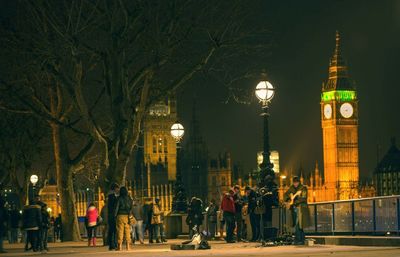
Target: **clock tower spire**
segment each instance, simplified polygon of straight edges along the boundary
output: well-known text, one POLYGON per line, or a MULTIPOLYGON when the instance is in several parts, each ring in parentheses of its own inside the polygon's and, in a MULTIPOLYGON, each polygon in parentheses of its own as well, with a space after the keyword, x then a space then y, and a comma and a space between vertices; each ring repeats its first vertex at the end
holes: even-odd
POLYGON ((321 98, 321 119, 323 135, 324 175, 327 192, 327 200, 349 199, 358 197, 359 168, 358 153, 358 103, 356 91, 353 85, 349 80, 348 69, 346 62, 342 55, 341 49, 340 34, 336 30, 336 44, 334 53, 329 62, 329 71, 328 80, 323 84, 321 98))

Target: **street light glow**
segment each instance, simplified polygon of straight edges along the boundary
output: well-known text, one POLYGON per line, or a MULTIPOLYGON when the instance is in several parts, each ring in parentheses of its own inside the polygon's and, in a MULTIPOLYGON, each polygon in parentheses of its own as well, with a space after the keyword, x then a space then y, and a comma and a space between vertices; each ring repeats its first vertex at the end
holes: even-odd
POLYGON ((275 91, 275 90, 272 84, 268 81, 260 81, 256 87, 255 93, 258 99, 263 102, 269 102, 273 98, 275 91))
POLYGON ((38 181, 38 176, 36 175, 31 175, 30 180, 30 181, 33 185, 37 185, 36 184, 38 181))
POLYGON ((184 129, 183 125, 177 122, 175 123, 171 126, 171 134, 174 139, 179 142, 182 137, 183 137, 184 133, 184 129))

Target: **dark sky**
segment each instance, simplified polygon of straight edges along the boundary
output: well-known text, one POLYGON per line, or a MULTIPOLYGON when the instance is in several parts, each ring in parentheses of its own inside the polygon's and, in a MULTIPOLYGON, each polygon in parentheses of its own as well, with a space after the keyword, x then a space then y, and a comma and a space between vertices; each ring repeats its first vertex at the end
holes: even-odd
MULTIPOLYGON (((259 69, 266 68, 271 82, 276 87, 277 92, 271 104, 270 133, 272 147, 280 152, 282 169, 298 169, 301 164, 306 171, 312 170, 317 160, 322 170, 322 141, 320 117, 320 101, 321 85, 328 77, 328 63, 334 49, 336 29, 341 33, 343 54, 348 63, 351 79, 355 81, 359 100, 359 125, 360 173, 362 178, 370 177, 377 161, 377 147, 379 143, 381 155, 388 150, 391 136, 395 136, 400 139, 400 84, 398 78, 400 63, 400 1, 272 1, 264 1, 261 7, 256 5, 252 17, 272 30, 276 46, 259 69)), ((197 97, 198 112, 203 136, 207 143, 211 155, 215 156, 218 152, 229 150, 232 154, 234 162, 242 164, 247 171, 256 166, 256 152, 262 149, 262 121, 259 116, 260 108, 256 101, 250 105, 242 105, 234 103, 223 104, 227 94, 222 88, 212 84, 188 86, 179 98, 179 109, 183 124, 189 126, 193 96, 197 97)))

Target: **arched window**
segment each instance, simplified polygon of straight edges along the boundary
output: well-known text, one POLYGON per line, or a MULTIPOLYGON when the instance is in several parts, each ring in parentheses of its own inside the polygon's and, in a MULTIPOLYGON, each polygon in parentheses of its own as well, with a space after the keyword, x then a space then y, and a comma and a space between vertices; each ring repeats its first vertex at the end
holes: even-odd
POLYGON ((161 137, 159 137, 158 140, 158 152, 161 153, 162 153, 162 148, 163 142, 161 137))
POLYGON ((164 148, 164 153, 168 153, 168 148, 167 139, 168 138, 164 137, 164 142, 163 140, 164 148))
POLYGON ((155 136, 153 136, 152 143, 152 149, 153 153, 156 153, 157 151, 157 140, 155 136))

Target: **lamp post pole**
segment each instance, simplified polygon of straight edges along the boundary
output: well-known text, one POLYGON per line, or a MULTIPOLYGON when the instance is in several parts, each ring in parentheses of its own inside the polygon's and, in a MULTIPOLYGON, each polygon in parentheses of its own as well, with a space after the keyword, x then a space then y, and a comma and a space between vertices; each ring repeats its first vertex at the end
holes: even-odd
POLYGON ((182 213, 186 212, 187 208, 187 201, 186 194, 183 181, 182 182, 181 161, 181 145, 180 140, 182 139, 184 132, 184 127, 179 123, 174 123, 171 128, 171 136, 175 139, 176 143, 176 178, 174 190, 174 195, 172 203, 172 212, 177 213, 182 213))
MULTIPOLYGON (((275 176, 273 169, 273 165, 270 160, 270 151, 269 128, 269 118, 268 105, 275 93, 275 90, 272 84, 266 80, 262 80, 256 87, 255 94, 262 104, 262 111, 261 115, 263 118, 263 162, 259 165, 260 169, 258 185, 259 187, 259 194, 262 200, 261 201, 265 211, 261 214, 260 225, 260 234, 263 247, 266 239, 270 240, 274 237, 271 233, 272 221, 272 207, 278 205, 278 198, 277 185, 274 180, 275 176)), ((267 77, 265 73, 262 73, 263 77, 267 77)))
POLYGON ((269 129, 269 119, 268 104, 264 103, 262 107, 262 111, 261 115, 263 118, 264 127, 263 130, 263 161, 260 165, 260 183, 261 187, 265 187, 266 185, 266 176, 272 176, 272 180, 274 177, 273 164, 271 163, 270 158, 270 150, 269 129))

